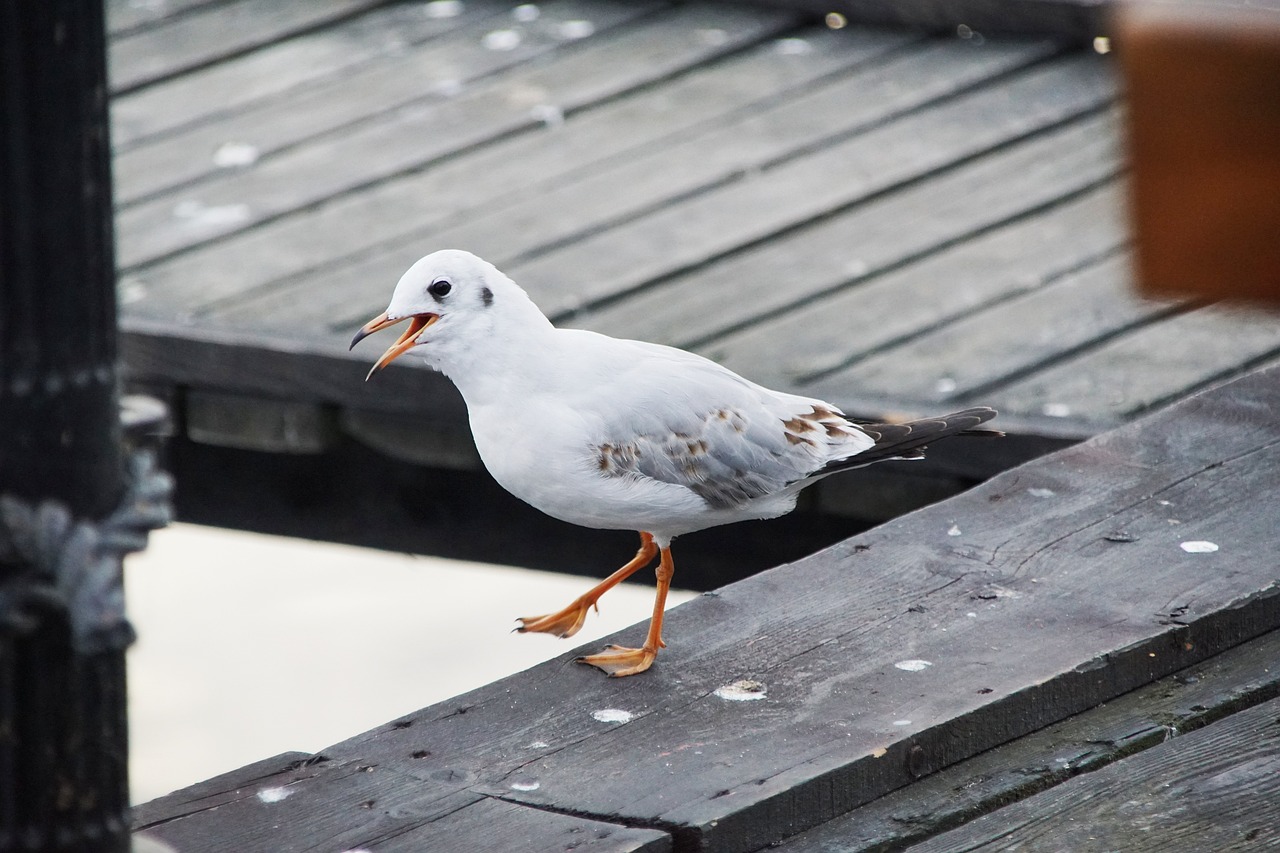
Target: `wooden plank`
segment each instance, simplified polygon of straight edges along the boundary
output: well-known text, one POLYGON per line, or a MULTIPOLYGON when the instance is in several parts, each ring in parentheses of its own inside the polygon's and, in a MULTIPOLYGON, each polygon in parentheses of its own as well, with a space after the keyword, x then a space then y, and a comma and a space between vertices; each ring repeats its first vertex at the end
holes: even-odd
POLYGON ((387 279, 387 275, 356 261, 362 273, 354 273, 352 259, 398 241, 424 227, 537 193, 577 173, 604 168, 611 159, 631 156, 758 107, 762 100, 791 96, 836 71, 866 62, 910 41, 912 36, 877 32, 805 30, 804 37, 815 49, 807 55, 788 53, 767 42, 716 62, 697 66, 679 77, 567 116, 562 126, 502 139, 318 207, 300 211, 206 247, 199 247, 146 270, 149 285, 164 290, 175 280, 222 292, 266 290, 260 299, 229 305, 224 316, 232 323, 251 322, 285 304, 346 318, 368 302, 341 288, 387 279))
MULTIPOLYGON (((855 261, 860 275, 868 277, 1044 206, 1110 178, 1119 167, 1111 117, 1091 118, 969 163, 954 171, 876 198, 852 210, 661 283, 617 303, 559 323, 584 326, 620 336, 691 346, 681 331, 701 332, 779 315, 844 282, 855 261), (1015 185, 1004 179, 1011 171, 1028 177, 1015 185), (851 246, 847 235, 860 234, 858 245, 851 246), (785 276, 787 288, 775 286, 785 276)), ((337 343, 386 304, 388 284, 400 274, 380 257, 328 276, 320 274, 269 299, 247 300, 236 313, 217 317, 223 322, 274 324, 283 316, 306 330, 329 318, 330 327, 319 332, 337 343), (351 281, 334 288, 334 276, 351 281)), ((1058 270, 1112 249, 1120 239, 1114 193, 1109 192, 1067 205, 1064 220, 1035 221, 998 242, 995 251, 1037 249, 1037 257, 1058 270), (1051 250, 1045 243, 1061 242, 1063 226, 1071 226, 1075 248, 1051 250)), ((771 337, 767 346, 723 347, 716 340, 698 349, 755 380, 795 388, 794 364, 777 356, 778 341, 797 348, 799 362, 811 370, 813 362, 804 361, 813 331, 805 325, 790 325, 791 335, 771 337)), ((871 328, 883 324, 890 340, 912 324, 911 317, 850 311, 851 318, 832 312, 819 329, 844 340, 845 352, 857 349, 860 333, 875 341, 871 328), (854 324, 861 316, 865 332, 854 324)), ((566 265, 574 273, 561 277, 559 291, 574 293, 599 284, 580 280, 590 272, 566 265)), ((964 310, 966 297, 939 295, 939 315, 964 310)), ((890 289, 901 281, 894 279, 871 292, 887 306, 899 305, 890 289)), ((917 288, 934 291, 936 266, 926 266, 917 288)), ((542 293, 538 298, 545 311, 564 306, 554 293, 542 293)), ((508 270, 519 284, 527 285, 519 264, 508 270)), ((977 257, 985 262, 991 244, 979 242, 977 257)), ((407 267, 418 247, 395 259, 407 267)), ((971 299, 993 298, 984 286, 971 299)), ((1034 285, 1016 278, 1011 287, 1034 285)))
POLYGON ((468 853, 481 849, 498 853, 532 853, 566 850, 597 851, 601 853, 671 853, 671 835, 662 831, 621 826, 532 808, 492 797, 463 794, 436 799, 419 795, 417 781, 372 763, 330 762, 318 755, 311 764, 239 787, 232 796, 186 804, 172 814, 162 812, 150 822, 135 820, 135 830, 191 853, 235 850, 286 853, 317 850, 341 851, 372 848, 382 851, 439 851, 443 853, 468 853), (243 820, 246 810, 258 819, 243 820), (294 795, 305 786, 308 796, 294 795), (342 819, 335 832, 335 815, 342 819), (263 823, 273 824, 266 832, 263 823))
MULTIPOLYGON (((991 221, 1001 222, 1107 176, 1117 165, 1111 148, 1108 119, 1097 119, 1005 152, 901 193, 843 217, 704 271, 686 287, 666 292, 672 300, 703 300, 708 307, 687 310, 689 318, 709 315, 714 308, 732 316, 741 302, 757 302, 764 313, 774 309, 770 300, 801 299, 810 282, 830 281, 831 270, 842 271, 849 252, 840 235, 861 232, 869 238, 868 247, 885 247, 885 260, 870 256, 869 274, 931 246, 946 245, 991 221), (787 258, 806 257, 814 255, 811 268, 798 265, 791 290, 780 294, 768 286, 771 268, 783 269, 787 258), (1020 191, 999 180, 1011 170, 1036 178, 1026 185, 1047 196, 1020 191), (701 297, 700 293, 725 294, 737 281, 736 300, 701 297), (903 229, 895 225, 903 215, 914 217, 915 228, 903 229), (761 274, 755 278, 738 273, 754 268, 761 274), (920 211, 930 211, 930 219, 920 220, 920 211)), ((328 359, 273 354, 275 337, 296 335, 294 314, 306 300, 325 301, 324 289, 312 294, 296 291, 258 316, 247 310, 233 319, 239 327, 262 330, 247 338, 188 327, 175 328, 146 344, 127 360, 151 381, 224 387, 230 382, 244 392, 304 400, 311 394, 358 408, 415 405, 433 407, 442 392, 451 401, 455 393, 437 377, 406 368, 405 383, 423 382, 422 390, 387 396, 358 380, 344 353, 350 329, 308 337, 302 351, 331 353, 340 372, 330 372, 328 359), (177 338, 209 334, 222 341, 252 344, 252 355, 214 354, 178 342, 177 338), (307 382, 291 385, 290 377, 302 372, 307 382), (177 357, 169 351, 174 346, 186 356, 177 357)), ((936 303, 943 319, 1005 287, 1016 288, 1037 284, 1033 275, 1024 282, 1015 263, 1002 283, 992 257, 1032 255, 1046 260, 1042 279, 1078 261, 1064 249, 1063 229, 1068 229, 1082 253, 1107 252, 1116 236, 1113 190, 1104 190, 1063 204, 1061 212, 1048 211, 989 243, 976 241, 969 277, 981 282, 983 269, 990 266, 996 285, 974 284, 976 296, 921 296, 922 309, 936 303)), ((859 324, 856 304, 841 297, 823 325, 794 324, 780 317, 778 338, 721 352, 710 346, 707 353, 765 383, 795 388, 795 375, 767 369, 770 361, 791 365, 773 356, 777 341, 785 340, 803 356, 811 334, 818 342, 844 336, 851 352, 863 336, 875 345, 871 313, 859 324), (836 327, 848 322, 847 334, 836 327)), ((1083 437, 1072 420, 1044 418, 1017 426, 1035 435, 1083 437)), ((924 265, 915 285, 923 295, 934 291, 935 273, 943 274, 955 256, 943 253, 941 266, 924 265)), ((882 289, 877 281, 868 282, 870 304, 892 306, 898 279, 889 278, 882 289)), ((872 409, 845 388, 837 401, 855 411, 877 413, 893 409, 894 400, 881 401, 872 409)), ((370 282, 367 313, 372 314, 386 301, 386 283, 370 282)), ((884 319, 890 339, 912 325, 909 317, 897 323, 884 319)), ((642 314, 633 314, 641 337, 649 333, 642 314)), ((965 287, 963 263, 956 263, 957 284, 965 287)), ((331 304, 327 309, 342 322, 343 306, 331 304)), ((464 433, 464 418, 459 415, 451 429, 464 433)), ((985 474, 1007 467, 998 463, 985 474)), ((280 341, 285 350, 300 348, 280 341)))
POLYGON ((1254 9, 1240 2, 1223 7, 1204 4, 1121 5, 1117 18, 1129 106, 1129 138, 1133 168, 1133 206, 1141 285, 1148 293, 1190 295, 1213 299, 1235 298, 1280 303, 1280 174, 1280 108, 1280 4, 1271 2, 1254 9))
POLYGON ((109 55, 109 76, 113 93, 123 93, 243 53, 284 38, 345 19, 382 3, 387 0, 312 0, 306 3, 261 3, 254 0, 233 0, 229 2, 195 9, 189 14, 168 18, 157 25, 113 38, 109 55))
MULTIPOLYGON (((1020 42, 976 51, 963 44, 933 43, 921 51, 889 58, 828 84, 700 134, 636 156, 612 168, 551 187, 539 196, 464 222, 423 231, 411 241, 414 251, 424 245, 466 245, 499 263, 519 268, 520 260, 607 230, 628 229, 628 222, 651 215, 675 217, 683 215, 685 198, 697 206, 699 198, 758 174, 778 194, 806 197, 815 173, 826 170, 828 185, 836 163, 864 163, 872 147, 855 138, 862 131, 875 138, 878 126, 926 107, 947 114, 949 101, 959 93, 1002 78, 1057 51, 1053 44, 1020 42)), ((1033 81, 1016 78, 1006 84, 1013 98, 1024 97, 1029 113, 1045 108, 1033 81)), ((965 157, 969 153, 959 138, 985 143, 980 132, 954 137, 936 134, 939 156, 965 157)), ((962 112, 987 110, 987 100, 980 94, 966 98, 940 121, 954 125, 962 112)), ((868 191, 856 175, 849 183, 852 194, 868 191)), ((863 174, 880 172, 886 164, 867 162, 863 174)), ((908 117, 894 130, 906 134, 913 121, 908 117)), ((932 164, 909 162, 907 169, 926 169, 932 164)), ((740 226, 731 215, 722 223, 729 229, 740 226)), ((988 116, 987 126, 1000 125, 1000 116, 988 116)), ((768 206, 768 199, 760 198, 756 206, 768 206)), ((782 207, 795 205, 788 197, 782 207)))
POLYGON ((510 853, 581 851, 585 853, 670 853, 675 849, 671 836, 663 830, 623 826, 535 809, 494 798, 488 798, 452 813, 429 825, 385 839, 385 835, 376 839, 378 850, 418 853, 425 850, 443 853, 474 853, 478 849, 510 853))
POLYGON ((606 231, 508 267, 510 272, 550 316, 564 315, 745 248, 795 228, 814 223, 876 195, 1100 108, 1113 96, 1113 82, 1106 65, 1086 56, 1073 56, 1036 68, 881 126, 803 158, 739 180, 606 231), (573 270, 573 281, 566 281, 565 270, 573 270))
MULTIPOLYGON (((478 80, 542 56, 575 39, 565 37, 564 25, 598 9, 598 0, 553 0, 535 22, 520 25, 520 42, 510 49, 494 50, 484 46, 487 34, 508 28, 511 19, 495 13, 493 4, 483 2, 464 7, 471 11, 450 19, 432 19, 419 15, 417 26, 396 31, 393 37, 406 42, 400 49, 376 48, 377 34, 370 38, 378 54, 344 74, 334 74, 341 66, 316 68, 317 78, 271 97, 249 97, 232 110, 223 104, 174 106, 173 101, 222 83, 225 77, 256 77, 257 66, 271 76, 270 66, 294 62, 289 53, 323 51, 326 45, 356 39, 365 18, 294 41, 278 44, 244 57, 121 99, 119 126, 129 134, 116 163, 125 207, 168 189, 229 177, 207 157, 228 141, 250 141, 261 159, 295 147, 315 137, 348 129, 377 117, 456 96, 478 80), (428 36, 434 26, 440 30, 435 38, 412 38, 416 29, 428 36), (377 97, 353 97, 356 92, 377 93, 377 97)), ((657 2, 610 8, 595 24, 603 31, 661 7, 657 2)), ((244 94, 271 89, 274 81, 256 81, 244 94)), ((417 7, 398 6, 385 11, 405 13, 417 7)), ((293 71, 280 75, 282 83, 301 72, 293 71)))
MULTIPOLYGON (((787 840, 777 848, 784 853, 862 853, 902 848, 1081 775, 1094 771, 1280 695, 1280 671, 1273 665, 1280 652, 1280 633, 1274 632, 1060 723, 943 770, 826 824, 787 840)), ((1077 784, 1094 787, 1094 777, 1088 776, 1077 784)), ((1176 740, 1169 746, 1177 751, 1183 745, 1176 740)), ((1192 834, 1187 837, 1203 843, 1202 837, 1192 834)), ((1176 622, 1176 612, 1167 617, 1176 622)))
POLYGON ((950 853, 1005 850, 1044 851, 1061 849, 1062 839, 1070 835, 1072 851, 1159 851, 1163 853, 1273 849, 1280 844, 1280 700, 1273 700, 1108 767, 1088 777, 1075 779, 1030 799, 1001 810, 912 848, 919 853, 950 853))
MULTIPOLYGON (((486 795, 608 822, 667 827, 684 847, 720 852, 754 850, 845 813, 919 777, 1098 704, 1280 626, 1280 593, 1274 571, 1280 536, 1265 499, 1280 476, 1280 425, 1271 414, 1280 403, 1280 372, 1249 376, 1102 437, 999 476, 961 497, 896 520, 824 552, 701 597, 668 613, 667 653, 646 676, 617 682, 561 658, 323 750, 337 768, 368 766, 402 780, 424 806, 486 795), (744 679, 760 682, 758 701, 728 701, 714 691, 744 679), (1185 540, 1213 540, 1217 553, 1197 553, 1178 547, 1185 540)), ((308 833, 342 833, 351 816, 310 798, 302 781, 287 803, 308 833)), ((224 805, 210 819, 237 825, 247 838, 272 831, 281 821, 244 802, 224 805)), ((614 638, 633 642, 640 625, 614 638)))
POLYGON ((105 8, 108 34, 113 36, 154 25, 171 17, 220 0, 107 0, 105 8))
MULTIPOLYGON (((470 0, 454 17, 430 17, 420 5, 396 4, 377 8, 343 24, 277 41, 237 58, 185 73, 158 85, 112 98, 112 139, 115 150, 116 204, 125 205, 146 194, 211 171, 210 158, 219 145, 243 139, 261 140, 264 127, 248 137, 236 132, 244 126, 225 128, 222 123, 183 133, 179 131, 196 122, 202 123, 287 92, 307 97, 296 89, 342 74, 348 82, 359 86, 358 68, 370 62, 389 61, 411 47, 500 12, 500 0, 470 0), (203 170, 175 174, 169 163, 175 150, 186 150, 186 161, 203 166, 203 170), (166 137, 142 149, 138 146, 157 134, 166 137)), ((288 109, 290 103, 277 101, 272 105, 277 112, 288 109)), ((256 144, 260 157, 272 148, 256 144)))
POLYGON ((995 301, 1031 290, 1118 247, 1124 239, 1120 193, 1108 176, 1119 167, 1112 122, 1091 122, 1083 134, 1073 131, 1011 148, 956 172, 907 188, 809 230, 786 236, 705 269, 696 270, 575 318, 573 323, 613 335, 651 339, 699 351, 764 384, 793 386, 819 377, 879 349, 965 315, 995 301), (998 176, 1054 162, 1061 169, 1037 169, 1034 180, 1006 181, 998 176), (786 270, 787 288, 772 286, 786 270), (939 210, 937 217, 921 218, 921 210, 939 210))
POLYGON ((1108 0, 976 0, 837 0, 758 0, 769 5, 808 9, 817 14, 837 13, 850 21, 895 25, 945 32, 961 32, 965 38, 982 38, 984 33, 1012 32, 1046 34, 1081 42, 1086 42, 1109 31, 1107 12, 1111 4, 1108 0))
MULTIPOLYGON (((788 19, 759 9, 697 6, 682 6, 613 33, 606 32, 560 48, 539 66, 497 75, 455 97, 426 99, 415 108, 375 116, 258 163, 252 170, 228 175, 185 196, 164 197, 123 210, 119 217, 121 264, 127 267, 153 261, 341 193, 351 191, 502 136, 536 129, 544 125, 534 107, 548 104, 566 113, 667 77, 713 57, 734 51, 780 29, 788 19), (215 210, 237 206, 244 216, 174 218, 174 205, 184 200, 215 210), (725 33, 710 40, 702 34, 713 26, 725 33)), ((602 6, 595 17, 602 20, 611 9, 618 18, 626 14, 624 6, 602 6)), ((348 90, 345 111, 360 102, 350 100, 348 90)), ((421 95, 421 79, 411 81, 421 95)))
POLYGON ((856 387, 862 393, 897 397, 923 405, 972 399, 1076 352, 1179 310, 1175 303, 1141 299, 1133 290, 1129 269, 1131 258, 1126 251, 1069 274, 1023 296, 1001 302, 861 359, 809 386, 818 393, 856 387))
POLYGON ((985 395, 995 407, 1017 413, 1036 413, 1079 420, 1105 427, 1179 398, 1206 385, 1238 374, 1280 353, 1280 326, 1272 315, 1237 308, 1207 307, 1142 327, 985 395))
POLYGON ((316 763, 314 756, 308 753, 292 751, 260 760, 134 807, 132 816, 135 828, 162 822, 184 812, 214 808, 239 796, 243 790, 261 787, 270 787, 300 770, 316 763))

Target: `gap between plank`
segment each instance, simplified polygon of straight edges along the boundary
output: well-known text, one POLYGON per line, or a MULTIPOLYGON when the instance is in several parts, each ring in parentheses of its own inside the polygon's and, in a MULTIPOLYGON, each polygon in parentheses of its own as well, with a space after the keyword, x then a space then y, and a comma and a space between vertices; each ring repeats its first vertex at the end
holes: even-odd
MULTIPOLYGON (((668 270, 653 278, 567 310, 563 310, 548 317, 555 324, 573 320, 580 315, 605 308, 656 286, 699 271, 788 235, 797 233, 890 195, 906 190, 1039 137, 1107 112, 1112 108, 1113 100, 1053 121, 975 153, 969 154, 867 194, 847 203, 838 205, 811 217, 782 226, 767 234, 749 239, 730 248, 668 270)), ((1084 189, 1094 188, 1115 176, 1111 175, 1105 180, 1090 185, 1084 189)), ((796 303, 796 307, 812 300, 796 303)))
MULTIPOLYGON (((1007 78, 1026 73, 1060 58, 1069 52, 1059 48, 1024 64, 999 70, 990 76, 938 94, 917 103, 876 116, 863 123, 843 128, 819 139, 815 139, 749 166, 741 167, 713 181, 678 192, 644 206, 589 224, 575 232, 558 237, 506 259, 504 265, 510 267, 528 263, 581 240, 589 239, 642 218, 662 209, 697 198, 752 176, 760 176, 796 160, 822 151, 884 126, 958 97, 998 85, 1007 78)), ((923 41, 914 41, 840 71, 823 76, 812 82, 823 84, 841 76, 854 76, 872 62, 883 64, 914 48, 918 53, 923 41)), ((724 123, 739 112, 757 111, 773 102, 783 102, 789 89, 723 117, 716 123, 724 123)), ((612 296, 606 301, 579 306, 573 313, 594 310, 619 297, 612 296)), ((646 288, 665 280, 665 276, 637 286, 646 288)), ((817 221, 837 211, 831 211, 805 222, 817 221)), ((562 317, 553 317, 553 322, 558 322, 562 317)), ((893 188, 906 187, 907 182, 893 188)))
MULTIPOLYGON (((517 125, 501 130, 481 141, 352 185, 319 199, 315 199, 285 210, 263 215, 240 227, 191 242, 149 257, 144 261, 122 269, 124 273, 144 275, 150 268, 178 257, 191 250, 222 243, 240 234, 298 213, 313 210, 337 200, 363 192, 382 184, 493 145, 506 140, 540 130, 544 123, 531 117, 527 117, 517 125)), ((764 41, 792 31, 800 25, 793 22, 776 30, 770 29, 718 53, 710 54, 701 60, 630 86, 625 87, 586 103, 564 108, 564 115, 568 117, 650 89, 702 66, 753 48, 764 41)), ((662 11, 668 11, 664 6, 608 31, 617 32, 662 11)), ((576 43, 557 47, 555 51, 584 49, 586 40, 576 43)), ((323 133, 307 141, 324 137, 323 133)), ((506 72, 517 66, 508 66, 506 72)))
MULTIPOLYGON (((718 339, 779 318, 847 289, 863 286, 901 269, 1016 223, 1022 219, 1043 214, 1070 203, 1115 181, 1120 173, 1115 172, 1059 197, 1018 211, 1000 220, 986 224, 900 258, 865 275, 845 280, 831 287, 825 288, 771 313, 766 319, 757 318, 740 322, 687 342, 684 348, 697 350, 711 345, 718 339)), ((1051 275, 1032 290, 997 295, 990 300, 928 325, 886 341, 881 345, 831 366, 794 376, 794 382, 798 384, 810 383, 842 370, 876 354, 951 325, 956 321, 1045 287, 1060 279, 1100 262, 1124 249, 1121 244, 1087 257, 1071 267, 1051 275)))

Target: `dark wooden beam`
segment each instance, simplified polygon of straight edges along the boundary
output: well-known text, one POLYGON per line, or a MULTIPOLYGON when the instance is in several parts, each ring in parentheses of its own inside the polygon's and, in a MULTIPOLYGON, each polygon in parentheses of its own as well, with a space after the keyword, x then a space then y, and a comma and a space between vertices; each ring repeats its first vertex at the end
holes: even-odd
POLYGON ((117 386, 113 242, 103 7, 101 0, 0 0, 0 113, 4 150, 0 158, 0 850, 52 852, 129 850, 124 668, 125 625, 107 649, 80 643, 81 615, 96 616, 99 596, 113 610, 111 576, 103 588, 90 576, 99 544, 90 524, 117 506, 123 482, 117 386))

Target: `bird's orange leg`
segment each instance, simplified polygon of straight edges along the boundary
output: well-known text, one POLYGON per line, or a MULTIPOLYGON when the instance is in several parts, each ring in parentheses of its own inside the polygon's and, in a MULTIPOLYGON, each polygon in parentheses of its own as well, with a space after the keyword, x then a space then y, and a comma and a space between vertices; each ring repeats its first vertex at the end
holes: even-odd
POLYGON ((634 558, 621 568, 560 611, 542 616, 517 618, 520 623, 515 630, 519 632, 539 632, 550 633, 562 638, 573 636, 582 626, 590 608, 597 606, 598 599, 615 586, 649 564, 658 551, 651 534, 641 531, 641 546, 634 558))
POLYGON ((658 649, 665 646, 661 638, 661 632, 666 600, 674 570, 670 548, 661 548, 661 559, 657 572, 657 589, 653 613, 644 645, 639 649, 610 645, 603 652, 579 658, 578 662, 588 664, 601 669, 613 677, 622 677, 641 673, 648 669, 656 657, 658 649))

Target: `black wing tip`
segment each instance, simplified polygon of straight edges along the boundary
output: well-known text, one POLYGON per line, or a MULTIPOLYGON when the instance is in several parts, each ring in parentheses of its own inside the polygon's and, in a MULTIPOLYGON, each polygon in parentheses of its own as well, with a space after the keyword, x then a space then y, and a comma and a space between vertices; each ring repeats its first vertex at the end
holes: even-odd
POLYGON ((823 470, 828 473, 848 468, 859 467, 881 461, 924 458, 927 445, 952 436, 999 437, 1005 435, 1003 431, 981 427, 982 424, 996 417, 998 413, 993 407, 981 406, 966 409, 942 416, 895 423, 891 422, 880 423, 850 420, 870 435, 877 443, 872 447, 851 457, 828 464, 823 470))
POLYGON ((998 415, 998 411, 992 407, 984 406, 979 406, 958 411, 945 416, 940 419, 949 420, 963 418, 971 418, 975 419, 977 423, 982 423, 992 419, 998 415))

